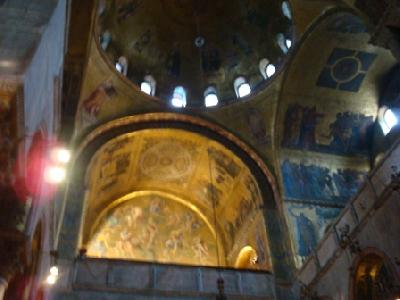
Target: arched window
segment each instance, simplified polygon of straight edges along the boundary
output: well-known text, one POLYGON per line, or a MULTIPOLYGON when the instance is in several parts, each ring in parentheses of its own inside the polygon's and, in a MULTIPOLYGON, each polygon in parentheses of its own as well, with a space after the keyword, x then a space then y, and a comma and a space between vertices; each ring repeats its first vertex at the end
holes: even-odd
POLYGON ((217 105, 218 103, 218 98, 216 89, 214 86, 210 86, 205 90, 204 95, 204 103, 206 107, 212 107, 217 105))
POLYGON ((390 299, 397 300, 400 296, 397 287, 398 285, 396 277, 392 270, 393 270, 388 263, 387 259, 383 257, 378 253, 369 253, 362 256, 355 270, 352 289, 353 289, 352 300, 377 300, 390 299))
POLYGON ((270 63, 271 62, 267 59, 265 58, 261 60, 259 64, 259 68, 260 72, 264 78, 265 79, 267 79, 271 77, 275 74, 276 70, 276 68, 274 64, 270 63))
POLYGON ((291 39, 286 38, 285 41, 286 46, 289 50, 291 48, 292 44, 292 43, 291 39))
POLYGON ((108 30, 106 31, 105 31, 101 34, 100 39, 101 48, 105 51, 108 47, 112 39, 111 34, 108 30))
POLYGON ((115 68, 116 66, 116 70, 125 76, 127 75, 128 65, 128 60, 123 56, 121 56, 116 63, 115 68))
POLYGON ((97 11, 99 16, 101 16, 104 12, 106 8, 106 1, 104 0, 99 0, 98 5, 98 11, 97 11))
POLYGON ((283 53, 287 54, 292 45, 292 42, 290 38, 284 37, 286 36, 282 33, 279 33, 277 36, 277 41, 278 45, 282 51, 283 53))
POLYGON ((254 248, 250 246, 245 246, 240 251, 235 263, 235 268, 248 269, 252 269, 257 268, 258 255, 254 248))
POLYGON ((179 86, 174 89, 173 96, 171 100, 171 102, 172 106, 180 108, 182 108, 186 107, 187 102, 186 99, 186 93, 185 89, 181 86, 179 86))
POLYGON ((382 130, 383 134, 386 135, 391 131, 393 127, 397 125, 399 121, 397 116, 395 112, 391 109, 385 106, 380 109, 378 117, 378 120, 382 130))
POLYGON ((281 6, 283 15, 287 17, 290 21, 292 18, 292 16, 290 6, 288 2, 289 1, 283 1, 281 6))
POLYGON ((275 65, 271 64, 268 64, 265 70, 266 74, 268 78, 273 76, 275 74, 276 70, 276 69, 275 65))
POLYGON ((155 94, 156 86, 156 82, 152 75, 147 75, 144 77, 144 81, 141 84, 141 91, 149 95, 154 96, 155 94))
POLYGON ((249 84, 244 77, 240 76, 241 77, 237 77, 234 82, 234 89, 237 97, 240 98, 247 96, 251 93, 251 88, 249 84))

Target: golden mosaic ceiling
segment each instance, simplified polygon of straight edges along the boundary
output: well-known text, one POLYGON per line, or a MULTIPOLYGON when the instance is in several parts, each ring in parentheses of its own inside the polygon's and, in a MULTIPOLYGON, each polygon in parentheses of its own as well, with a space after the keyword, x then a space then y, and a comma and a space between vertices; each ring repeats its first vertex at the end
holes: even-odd
POLYGON ((183 86, 187 92, 188 106, 203 106, 203 91, 210 85, 215 86, 220 101, 227 102, 236 98, 233 86, 234 78, 244 75, 254 90, 260 89, 266 82, 260 71, 259 62, 265 58, 279 68, 285 60, 285 54, 278 42, 278 36, 283 36, 288 39, 292 39, 292 21, 282 12, 282 0, 219 0, 211 1, 189 0, 137 0, 111 1, 100 1, 103 7, 99 7, 100 15, 97 28, 101 45, 113 66, 121 55, 128 59, 128 72, 126 77, 139 86, 145 75, 151 74, 156 81, 156 96, 163 99, 170 99, 176 86, 183 86))
MULTIPOLYGON (((92 160, 86 175, 87 195, 87 205, 83 235, 83 244, 87 246, 91 255, 146 260, 167 261, 170 254, 156 253, 154 249, 160 249, 160 245, 151 243, 148 247, 141 245, 144 249, 128 250, 122 253, 114 253, 111 247, 99 246, 105 235, 111 237, 117 234, 107 220, 117 218, 119 206, 132 207, 121 209, 133 211, 135 216, 140 211, 141 220, 147 225, 141 229, 158 227, 154 235, 167 230, 172 236, 179 226, 171 230, 173 224, 185 222, 182 218, 186 215, 197 222, 204 230, 198 233, 197 241, 201 240, 208 243, 203 246, 215 250, 215 232, 220 245, 222 257, 220 264, 229 264, 233 266, 241 249, 249 244, 260 252, 260 268, 269 268, 269 254, 264 220, 262 216, 262 198, 256 180, 246 165, 232 152, 221 144, 199 134, 177 129, 146 129, 122 135, 109 141, 98 150, 92 160), (144 218, 154 201, 156 207, 160 206, 165 215, 160 214, 158 220, 155 212, 144 218), (169 229, 163 225, 172 223, 169 229), (210 243, 210 236, 214 238, 210 243)), ((194 250, 186 249, 174 258, 174 263, 189 263, 188 258, 194 250)), ((216 256, 210 255, 191 262, 202 265, 216 265, 216 256)), ((169 243, 169 233, 164 243, 169 243)))

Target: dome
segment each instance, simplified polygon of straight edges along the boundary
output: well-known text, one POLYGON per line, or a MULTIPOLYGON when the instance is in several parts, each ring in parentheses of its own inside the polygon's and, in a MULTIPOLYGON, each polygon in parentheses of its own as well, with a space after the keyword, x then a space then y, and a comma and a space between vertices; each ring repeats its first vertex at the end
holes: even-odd
POLYGON ((235 79, 241 76, 249 84, 253 93, 261 88, 273 77, 271 65, 279 70, 282 66, 293 40, 291 15, 286 1, 244 0, 219 0, 211 1, 189 0, 167 0, 151 1, 128 0, 124 1, 100 1, 97 29, 101 48, 117 71, 125 76, 139 88, 145 77, 151 75, 155 82, 152 93, 147 88, 146 93, 170 102, 177 86, 183 87, 186 93, 187 107, 204 107, 204 93, 210 87, 214 87, 220 104, 228 103, 238 98, 238 87, 234 85, 235 79))

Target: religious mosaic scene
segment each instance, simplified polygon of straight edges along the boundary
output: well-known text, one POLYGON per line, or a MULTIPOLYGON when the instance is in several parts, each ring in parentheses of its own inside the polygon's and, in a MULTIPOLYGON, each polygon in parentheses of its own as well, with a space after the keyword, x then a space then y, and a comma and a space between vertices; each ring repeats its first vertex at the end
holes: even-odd
POLYGON ((1 31, 0 38, 0 300, 368 300, 400 300, 400 0, 13 0, 0 0, 1 31))

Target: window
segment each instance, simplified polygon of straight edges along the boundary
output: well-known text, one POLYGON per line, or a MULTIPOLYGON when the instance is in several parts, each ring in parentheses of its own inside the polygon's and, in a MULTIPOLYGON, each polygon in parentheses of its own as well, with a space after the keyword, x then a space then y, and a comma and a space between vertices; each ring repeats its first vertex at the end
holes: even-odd
POLYGON ((283 1, 282 4, 282 11, 283 15, 287 17, 290 21, 292 18, 292 16, 290 7, 288 1, 283 1))
POLYGON ((115 66, 117 71, 121 73, 122 73, 122 66, 118 61, 115 66))
POLYGON ((272 64, 268 64, 265 70, 265 71, 268 78, 273 76, 274 75, 276 71, 276 67, 272 64))
POLYGON ((258 257, 256 250, 250 246, 245 246, 240 251, 235 263, 235 268, 245 269, 249 269, 256 268, 258 257))
POLYGON ((289 50, 290 49, 292 45, 292 41, 289 39, 287 39, 285 40, 286 46, 289 50))
POLYGON ((236 95, 239 98, 245 97, 251 93, 251 88, 244 77, 240 76, 241 77, 237 77, 234 82, 234 87, 236 95))
POLYGON ((115 68, 116 66, 116 70, 125 76, 127 75, 128 66, 128 62, 126 58, 123 56, 121 56, 116 63, 115 68))
POLYGON ((261 60, 259 64, 259 68, 260 72, 264 78, 265 79, 267 79, 271 77, 275 74, 276 70, 276 68, 274 64, 270 63, 271 62, 267 59, 265 58, 261 60))
POLYGON ((379 115, 379 122, 380 124, 384 135, 386 135, 390 132, 392 128, 398 124, 398 119, 396 115, 393 111, 393 110, 387 107, 382 107, 379 115))
POLYGON ((215 87, 211 86, 207 88, 204 93, 204 102, 206 107, 212 107, 217 105, 218 103, 218 98, 217 93, 215 87))
POLYGON ((185 89, 181 86, 179 86, 174 89, 173 96, 171 100, 172 107, 173 106, 178 108, 182 108, 186 107, 186 94, 185 89))
POLYGON ((151 87, 150 83, 149 83, 146 81, 145 81, 141 83, 141 91, 149 95, 151 95, 151 87))
POLYGON ((144 81, 141 84, 141 91, 149 95, 153 96, 155 95, 156 83, 155 79, 151 75, 147 75, 144 77, 144 81))
POLYGON ((285 37, 284 34, 280 33, 277 36, 277 41, 278 45, 282 51, 283 53, 287 54, 292 45, 292 43, 291 39, 285 37))
POLYGON ((104 32, 103 32, 100 37, 100 42, 101 48, 105 51, 108 47, 112 39, 111 34, 108 30, 104 32))
POLYGON ((101 16, 104 12, 106 8, 106 5, 105 0, 99 0, 98 5, 98 15, 101 16))
POLYGON ((244 97, 250 94, 251 93, 251 89, 249 84, 248 83, 244 83, 239 86, 238 91, 240 97, 244 97))

